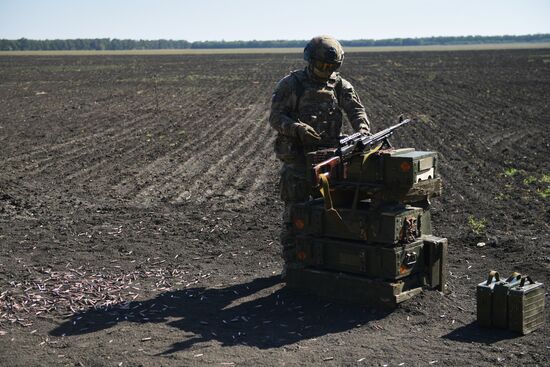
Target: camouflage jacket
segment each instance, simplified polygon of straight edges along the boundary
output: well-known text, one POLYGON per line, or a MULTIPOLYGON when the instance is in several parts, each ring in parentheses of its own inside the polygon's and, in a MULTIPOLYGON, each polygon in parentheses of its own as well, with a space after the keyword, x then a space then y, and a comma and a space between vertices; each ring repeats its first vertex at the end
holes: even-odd
POLYGON ((304 149, 299 142, 296 129, 296 122, 306 123, 313 127, 322 138, 319 147, 330 147, 336 145, 341 131, 342 123, 342 109, 346 114, 355 131, 364 130, 369 131, 370 124, 363 106, 352 85, 337 73, 333 73, 330 79, 325 82, 320 82, 310 75, 308 68, 301 70, 295 71, 283 78, 278 84, 272 97, 271 113, 269 119, 270 124, 279 134, 276 143, 275 150, 278 157, 284 161, 291 160, 297 156, 304 155, 304 149))

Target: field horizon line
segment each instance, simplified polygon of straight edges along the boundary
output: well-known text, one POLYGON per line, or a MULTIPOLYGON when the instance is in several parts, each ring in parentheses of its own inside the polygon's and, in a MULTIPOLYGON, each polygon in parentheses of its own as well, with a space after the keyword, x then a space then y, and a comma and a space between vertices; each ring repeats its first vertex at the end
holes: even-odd
MULTIPOLYGON (((193 55, 226 54, 276 54, 287 53, 291 54, 303 52, 303 48, 218 48, 214 49, 161 49, 153 50, 149 49, 145 50, 56 50, 16 51, 0 51, 0 56, 99 56, 104 55, 108 56, 115 55, 193 55)), ((346 53, 375 52, 418 52, 441 51, 475 51, 498 50, 533 49, 543 49, 550 48, 550 42, 534 43, 525 42, 527 43, 506 43, 484 44, 448 45, 400 46, 365 46, 355 47, 351 46, 345 47, 346 53)))

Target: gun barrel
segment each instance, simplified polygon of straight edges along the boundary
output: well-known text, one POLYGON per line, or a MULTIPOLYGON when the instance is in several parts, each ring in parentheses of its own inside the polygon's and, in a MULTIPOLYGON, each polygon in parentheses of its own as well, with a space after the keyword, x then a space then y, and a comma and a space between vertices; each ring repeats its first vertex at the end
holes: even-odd
POLYGON ((362 141, 363 146, 371 145, 381 141, 388 138, 390 136, 391 136, 396 129, 412 121, 411 119, 406 119, 399 123, 390 127, 380 131, 370 136, 365 136, 363 140, 362 141))
POLYGON ((364 150, 366 147, 371 146, 377 143, 385 140, 392 135, 394 130, 412 121, 411 119, 406 119, 399 123, 369 136, 364 135, 358 132, 351 135, 340 140, 340 146, 338 150, 338 154, 342 157, 346 157, 352 154, 358 148, 364 150))

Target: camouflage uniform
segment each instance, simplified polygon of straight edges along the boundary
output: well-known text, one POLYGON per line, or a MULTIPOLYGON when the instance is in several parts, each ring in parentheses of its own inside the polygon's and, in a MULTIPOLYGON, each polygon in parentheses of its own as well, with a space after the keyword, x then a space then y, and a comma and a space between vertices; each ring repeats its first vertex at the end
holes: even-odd
POLYGON ((333 72, 327 80, 321 80, 312 73, 310 66, 302 70, 294 71, 279 82, 272 97, 271 113, 269 119, 270 125, 279 133, 275 143, 275 151, 278 157, 283 163, 280 180, 280 186, 281 198, 284 203, 283 222, 280 239, 283 250, 283 257, 286 264, 295 262, 294 255, 295 242, 290 211, 292 204, 307 201, 311 196, 316 197, 319 193, 313 192, 305 177, 306 171, 305 157, 307 152, 326 147, 337 147, 342 125, 342 110, 346 113, 347 117, 355 131, 369 132, 370 124, 363 106, 352 85, 340 76, 338 72, 333 72), (301 143, 297 130, 299 121, 313 127, 321 139, 314 144, 305 146, 301 143))

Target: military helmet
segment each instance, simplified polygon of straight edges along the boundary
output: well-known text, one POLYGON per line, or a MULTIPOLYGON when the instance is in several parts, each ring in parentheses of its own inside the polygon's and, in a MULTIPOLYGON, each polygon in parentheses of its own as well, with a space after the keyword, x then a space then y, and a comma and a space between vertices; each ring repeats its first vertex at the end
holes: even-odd
POLYGON ((314 66, 321 70, 333 69, 332 71, 336 70, 342 64, 344 57, 344 52, 342 47, 337 40, 329 36, 318 36, 310 40, 304 49, 304 58, 309 64, 314 66))

